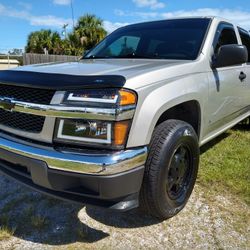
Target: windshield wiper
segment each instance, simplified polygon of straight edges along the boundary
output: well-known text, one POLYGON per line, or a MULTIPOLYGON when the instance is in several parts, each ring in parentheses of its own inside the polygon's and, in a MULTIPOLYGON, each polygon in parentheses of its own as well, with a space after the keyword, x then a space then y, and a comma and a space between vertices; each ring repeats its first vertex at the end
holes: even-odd
POLYGON ((92 55, 90 56, 81 58, 84 59, 105 59, 110 57, 108 57, 98 56, 92 55))
POLYGON ((81 59, 127 59, 131 58, 138 59, 157 59, 157 57, 153 56, 138 55, 134 53, 132 53, 130 54, 118 56, 98 56, 92 55, 88 57, 84 57, 81 59))
POLYGON ((117 58, 128 58, 143 59, 154 59, 155 57, 148 56, 135 54, 136 53, 132 53, 130 54, 125 55, 114 57, 117 58))

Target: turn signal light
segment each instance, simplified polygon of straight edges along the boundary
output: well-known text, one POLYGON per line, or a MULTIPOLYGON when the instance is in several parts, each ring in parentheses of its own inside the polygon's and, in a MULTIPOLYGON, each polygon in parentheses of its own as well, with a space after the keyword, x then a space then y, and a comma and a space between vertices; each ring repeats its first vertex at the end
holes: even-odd
POLYGON ((119 91, 120 97, 120 104, 121 106, 130 105, 135 105, 137 100, 137 97, 135 93, 127 90, 122 89, 122 90, 119 91))
POLYGON ((122 121, 120 122, 116 122, 114 125, 114 143, 116 146, 120 146, 125 144, 126 142, 127 136, 129 125, 129 121, 122 121))

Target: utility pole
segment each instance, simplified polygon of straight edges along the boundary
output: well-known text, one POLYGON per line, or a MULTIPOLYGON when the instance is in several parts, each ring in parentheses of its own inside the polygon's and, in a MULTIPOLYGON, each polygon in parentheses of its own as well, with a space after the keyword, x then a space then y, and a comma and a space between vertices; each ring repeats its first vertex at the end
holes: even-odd
POLYGON ((9 51, 7 55, 8 61, 8 68, 10 68, 10 58, 9 51))
POLYGON ((65 39, 67 38, 67 30, 68 24, 64 24, 62 28, 63 28, 63 32, 62 33, 65 39))

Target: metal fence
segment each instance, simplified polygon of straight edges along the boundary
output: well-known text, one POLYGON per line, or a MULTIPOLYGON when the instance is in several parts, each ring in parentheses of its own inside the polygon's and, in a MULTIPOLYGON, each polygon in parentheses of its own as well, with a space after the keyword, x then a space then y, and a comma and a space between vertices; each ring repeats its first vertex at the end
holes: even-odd
POLYGON ((76 56, 58 55, 49 55, 41 54, 25 53, 23 56, 23 65, 38 64, 42 63, 55 62, 74 62, 78 61, 80 57, 76 56))

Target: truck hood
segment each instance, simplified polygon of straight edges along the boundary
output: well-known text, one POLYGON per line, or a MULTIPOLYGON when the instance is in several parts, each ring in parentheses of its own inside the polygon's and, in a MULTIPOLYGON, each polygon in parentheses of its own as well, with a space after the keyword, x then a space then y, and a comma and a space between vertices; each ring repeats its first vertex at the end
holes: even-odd
POLYGON ((57 89, 62 88, 60 89, 72 88, 102 84, 103 86, 110 87, 121 87, 125 85, 126 81, 130 81, 134 78, 144 74, 148 74, 151 72, 155 72, 164 69, 164 71, 175 66, 191 63, 190 61, 172 60, 156 60, 134 59, 89 59, 76 62, 63 63, 59 62, 55 63, 40 64, 25 66, 6 71, 4 73, 0 72, 0 82, 10 82, 12 83, 17 81, 21 84, 30 85, 34 87, 48 87, 57 89))
POLYGON ((80 76, 89 75, 121 75, 126 78, 130 78, 137 75, 141 72, 154 70, 158 68, 176 65, 186 63, 189 61, 171 60, 156 60, 134 59, 95 59, 97 60, 90 59, 86 59, 78 62, 60 63, 55 63, 39 64, 27 66, 16 68, 16 70, 20 70, 36 72, 45 73, 63 74, 76 75, 82 75, 80 76))

